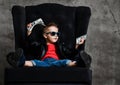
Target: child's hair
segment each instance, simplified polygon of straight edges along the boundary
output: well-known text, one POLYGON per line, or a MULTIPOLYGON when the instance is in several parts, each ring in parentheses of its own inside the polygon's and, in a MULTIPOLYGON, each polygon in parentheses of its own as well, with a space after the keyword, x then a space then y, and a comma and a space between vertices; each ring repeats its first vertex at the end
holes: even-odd
POLYGON ((57 24, 53 22, 52 22, 48 24, 44 27, 43 32, 44 33, 47 29, 48 28, 51 26, 56 26, 54 27, 58 28, 57 24))

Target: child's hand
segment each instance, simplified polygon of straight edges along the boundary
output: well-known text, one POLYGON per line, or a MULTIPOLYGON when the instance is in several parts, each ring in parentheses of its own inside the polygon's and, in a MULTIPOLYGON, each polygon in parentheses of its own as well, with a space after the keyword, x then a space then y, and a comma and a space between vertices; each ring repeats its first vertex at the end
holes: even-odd
POLYGON ((85 40, 84 38, 80 38, 82 39, 80 40, 79 45, 83 44, 85 40))
POLYGON ((27 28, 29 28, 33 25, 30 23, 28 25, 27 23, 27 28))
MULTIPOLYGON (((27 28, 33 27, 32 26, 32 24, 30 22, 28 25, 27 23, 27 28)), ((29 36, 31 33, 31 31, 27 29, 27 35, 29 36)))
POLYGON ((76 50, 79 46, 79 45, 83 44, 85 40, 84 38, 81 38, 80 42, 78 43, 80 44, 76 44, 76 50))

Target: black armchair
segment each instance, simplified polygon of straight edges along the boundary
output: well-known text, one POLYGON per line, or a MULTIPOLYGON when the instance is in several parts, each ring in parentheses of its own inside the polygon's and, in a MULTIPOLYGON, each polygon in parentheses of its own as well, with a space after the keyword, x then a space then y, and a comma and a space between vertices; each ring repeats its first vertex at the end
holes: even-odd
MULTIPOLYGON (((64 42, 66 46, 70 48, 70 49, 74 48, 76 41, 75 43, 76 38, 85 34, 87 34, 87 30, 90 17, 91 13, 91 11, 89 7, 81 6, 76 7, 60 5, 61 4, 48 3, 44 4, 43 4, 31 6, 22 7, 24 6, 13 6, 12 11, 13 21, 15 37, 15 49, 19 48, 23 48, 25 50, 25 45, 27 41, 27 32, 26 25, 31 22, 39 18, 42 18, 45 23, 46 24, 50 22, 54 22, 58 24, 58 28, 59 27, 61 32, 63 33, 61 37, 60 37, 63 43, 64 42)), ((59 82, 59 85, 65 84, 65 85, 69 84, 74 85, 91 85, 92 83, 92 72, 90 68, 76 67, 69 67, 59 68, 55 67, 45 68, 39 68, 32 67, 28 68, 6 68, 5 71, 5 85, 48 85, 58 84, 59 82)), ((84 50, 85 43, 79 47, 79 50, 84 50)), ((39 38, 36 34, 35 39, 39 39, 40 37, 39 38)), ((28 52, 25 51, 26 56, 27 54, 28 56, 28 52)))

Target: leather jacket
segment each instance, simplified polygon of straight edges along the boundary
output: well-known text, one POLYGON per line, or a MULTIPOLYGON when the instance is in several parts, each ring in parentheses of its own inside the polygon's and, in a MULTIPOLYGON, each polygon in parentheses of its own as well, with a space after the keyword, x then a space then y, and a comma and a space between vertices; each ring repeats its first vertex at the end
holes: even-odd
MULTIPOLYGON (((32 42, 29 46, 29 50, 31 55, 35 57, 35 59, 42 59, 42 58, 45 54, 47 50, 47 45, 45 43, 37 42, 32 42)), ((70 49, 66 47, 65 47, 64 43, 60 44, 59 42, 55 43, 56 51, 56 53, 57 53, 59 58, 62 59, 72 59, 73 55, 77 52, 76 51, 75 49, 70 49)))

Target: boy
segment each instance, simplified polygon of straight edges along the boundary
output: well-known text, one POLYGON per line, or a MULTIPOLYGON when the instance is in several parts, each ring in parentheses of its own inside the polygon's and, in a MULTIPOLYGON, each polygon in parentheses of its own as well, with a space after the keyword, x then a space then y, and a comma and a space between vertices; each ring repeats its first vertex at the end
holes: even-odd
MULTIPOLYGON (((66 48, 61 46, 61 47, 60 46, 60 44, 58 44, 58 41, 60 34, 58 30, 58 28, 56 24, 54 23, 49 23, 43 30, 43 36, 46 42, 46 44, 40 44, 41 46, 39 47, 45 48, 42 51, 42 55, 38 55, 39 57, 39 61, 38 59, 30 60, 26 60, 24 54, 23 55, 23 50, 19 48, 15 53, 11 53, 13 54, 7 56, 7 59, 8 63, 15 67, 27 66, 30 67, 36 66, 37 67, 47 67, 54 66, 58 67, 75 66, 77 65, 77 61, 75 60, 71 61, 73 60, 68 59, 69 56, 66 55, 70 52, 66 53, 68 52, 64 52, 67 50, 63 50, 59 48, 63 48, 65 49, 66 48)), ((76 50, 79 45, 84 43, 84 39, 81 39, 80 44, 76 46, 76 50)))

